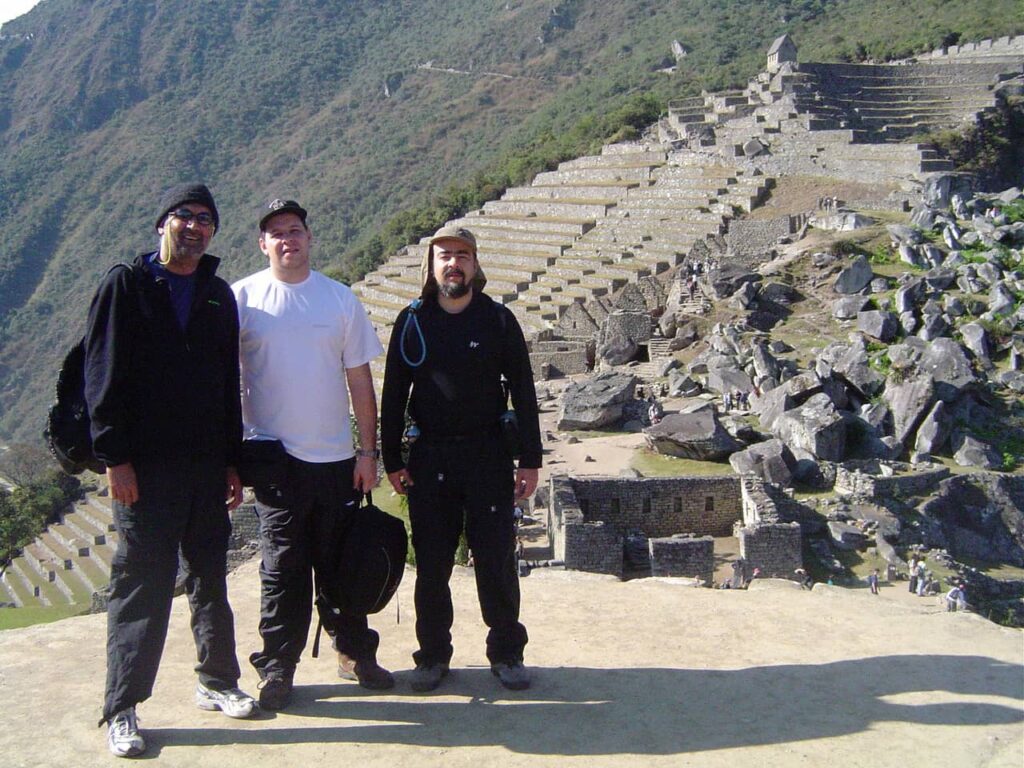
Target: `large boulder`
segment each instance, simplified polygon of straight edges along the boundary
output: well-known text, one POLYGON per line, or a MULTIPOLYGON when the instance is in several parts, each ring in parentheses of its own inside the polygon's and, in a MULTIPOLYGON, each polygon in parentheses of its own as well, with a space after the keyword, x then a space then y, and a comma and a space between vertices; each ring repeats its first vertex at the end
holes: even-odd
POLYGON ((858 313, 865 309, 869 304, 869 298, 857 294, 850 296, 843 296, 832 303, 832 314, 836 319, 845 320, 853 319, 857 317, 858 313))
POLYGON ((961 325, 959 329, 963 339, 964 346, 971 352, 981 361, 986 364, 990 362, 990 349, 986 330, 979 322, 970 322, 961 325))
POLYGON ((863 255, 859 255, 845 268, 838 275, 833 285, 834 292, 846 295, 857 293, 864 289, 871 281, 873 274, 869 261, 863 255))
POLYGON ((895 338, 899 325, 897 316, 891 312, 879 310, 870 310, 857 313, 857 328, 863 333, 882 342, 888 342, 895 338))
POLYGON ((829 461, 841 461, 845 452, 846 429, 843 417, 839 414, 831 400, 826 394, 822 393, 812 397, 800 407, 785 412, 776 419, 773 432, 791 448, 801 448, 812 454, 817 458, 829 461))
POLYGON ((930 342, 914 337, 909 337, 899 344, 890 345, 888 352, 893 369, 905 379, 912 379, 927 374, 932 378, 938 397, 947 402, 955 401, 960 393, 974 384, 977 380, 968 357, 963 347, 951 338, 939 338, 930 342))
POLYGON ((615 425, 622 419, 624 406, 633 400, 636 386, 638 381, 635 376, 612 372, 605 372, 570 385, 563 394, 562 409, 558 424, 559 430, 579 430, 596 429, 615 425))
POLYGON ((852 524, 843 521, 833 520, 828 523, 828 530, 833 546, 844 551, 851 551, 865 548, 868 540, 864 532, 852 524))
POLYGON ((931 411, 937 398, 934 381, 930 375, 923 374, 908 380, 900 380, 892 376, 887 381, 883 396, 893 416, 894 426, 894 435, 899 442, 905 446, 927 414, 931 411))
POLYGON ((623 333, 617 331, 604 334, 604 340, 598 346, 596 352, 598 359, 611 366, 624 365, 634 359, 639 348, 636 342, 623 333))
POLYGON ((954 459, 960 466, 977 467, 985 469, 995 469, 1001 466, 1001 457, 989 444, 970 435, 963 435, 959 441, 959 445, 954 455, 954 459))
POLYGON ((832 365, 833 374, 858 391, 863 398, 870 398, 880 391, 884 385, 884 378, 881 373, 871 366, 866 348, 861 344, 851 344, 832 365))
POLYGON ((709 461, 721 460, 744 447, 743 443, 732 436, 720 423, 716 411, 711 407, 705 407, 694 412, 669 414, 657 424, 643 429, 648 445, 661 454, 685 458, 709 461))
POLYGON ((951 476, 940 483, 938 493, 920 508, 922 514, 938 522, 945 536, 950 553, 953 557, 1005 563, 1024 568, 1024 477, 986 473, 951 476))
POLYGON ((725 264, 712 274, 711 287, 716 299, 724 299, 733 295, 744 284, 748 282, 756 283, 761 281, 761 276, 736 264, 725 264))
POLYGON ((917 454, 933 454, 942 450, 949 437, 952 421, 949 409, 946 403, 940 400, 934 406, 922 422, 917 432, 914 449, 917 454))
POLYGON ((792 486, 792 470, 795 465, 795 460, 792 454, 781 440, 772 439, 752 445, 745 449, 732 454, 729 458, 732 467, 740 475, 752 474, 772 483, 785 487, 792 486))
POLYGON ((743 371, 733 364, 724 364, 709 367, 707 378, 707 388, 718 393, 734 392, 738 390, 745 393, 752 391, 753 385, 749 376, 743 371))

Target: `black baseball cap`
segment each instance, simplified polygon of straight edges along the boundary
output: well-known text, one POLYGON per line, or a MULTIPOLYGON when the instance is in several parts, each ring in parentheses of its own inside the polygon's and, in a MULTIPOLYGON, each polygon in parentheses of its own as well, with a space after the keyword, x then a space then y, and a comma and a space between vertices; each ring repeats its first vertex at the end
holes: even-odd
POLYGON ((307 212, 296 200, 282 199, 278 198, 271 201, 267 206, 267 211, 260 220, 259 225, 261 232, 265 231, 267 221, 278 214, 289 213, 293 213, 297 215, 305 225, 307 218, 307 212))

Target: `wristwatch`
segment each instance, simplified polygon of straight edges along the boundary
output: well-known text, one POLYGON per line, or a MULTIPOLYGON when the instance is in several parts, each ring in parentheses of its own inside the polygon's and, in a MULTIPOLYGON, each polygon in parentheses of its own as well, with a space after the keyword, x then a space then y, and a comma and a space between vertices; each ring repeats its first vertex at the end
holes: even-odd
POLYGON ((356 456, 376 459, 380 458, 380 449, 364 449, 360 448, 355 451, 356 456))

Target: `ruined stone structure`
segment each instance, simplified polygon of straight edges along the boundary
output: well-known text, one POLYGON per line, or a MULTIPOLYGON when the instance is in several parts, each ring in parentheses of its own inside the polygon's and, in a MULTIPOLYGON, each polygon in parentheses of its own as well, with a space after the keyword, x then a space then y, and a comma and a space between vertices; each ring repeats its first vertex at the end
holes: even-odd
POLYGON ((744 562, 744 576, 749 579, 755 568, 759 568, 763 577, 796 579, 795 570, 802 567, 802 541, 799 523, 781 521, 777 506, 760 478, 744 477, 742 484, 743 510, 743 525, 738 532, 740 555, 744 562))
POLYGON ((678 534, 671 537, 653 538, 649 540, 649 546, 652 576, 685 577, 698 579, 707 585, 712 584, 714 572, 714 539, 709 536, 698 537, 688 534, 678 534))
MULTIPOLYGON (((556 559, 564 561, 566 568, 619 575, 623 574, 623 548, 626 535, 638 532, 649 539, 666 539, 678 534, 694 534, 698 536, 730 536, 735 523, 742 518, 740 482, 735 476, 712 477, 645 478, 590 477, 579 478, 556 476, 551 478, 548 529, 556 559)), ((652 572, 677 575, 680 565, 706 561, 690 550, 703 551, 704 543, 697 545, 682 539, 674 543, 649 543, 652 572)), ((704 578, 703 572, 684 574, 704 578)))
POLYGON ((878 460, 857 462, 852 460, 837 466, 836 473, 835 489, 837 493, 869 499, 897 496, 904 498, 929 492, 938 486, 939 482, 950 476, 950 470, 942 465, 915 466, 892 461, 885 465, 886 469, 883 474, 882 466, 878 460))

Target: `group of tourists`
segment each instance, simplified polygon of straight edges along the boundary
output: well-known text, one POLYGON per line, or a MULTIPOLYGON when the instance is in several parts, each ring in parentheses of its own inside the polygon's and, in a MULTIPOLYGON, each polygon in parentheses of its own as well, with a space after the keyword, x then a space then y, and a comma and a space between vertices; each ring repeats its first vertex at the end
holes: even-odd
MULTIPOLYGON (((155 218, 158 247, 107 273, 90 307, 86 337, 85 385, 95 455, 105 466, 119 542, 112 564, 108 610, 107 677, 102 717, 112 754, 130 758, 146 751, 135 707, 150 697, 165 640, 180 559, 197 653, 196 705, 237 719, 290 706, 296 670, 311 624, 317 584, 336 556, 331 544, 360 510, 360 497, 378 485, 378 457, 395 492, 407 496, 417 568, 415 596, 417 642, 412 690, 431 691, 448 675, 452 654, 453 603, 448 585, 461 533, 472 548, 491 671, 506 689, 527 689, 531 678, 522 661, 528 633, 521 622, 513 505, 536 490, 541 449, 536 397, 525 339, 514 314, 487 296, 474 235, 465 228, 444 227, 431 238, 422 262, 422 297, 397 317, 387 354, 377 450, 378 409, 369 363, 384 351, 363 307, 349 288, 310 268, 313 236, 308 213, 296 200, 274 199, 258 218, 258 245, 269 267, 230 285, 215 275, 220 261, 206 252, 221 220, 209 188, 192 182, 165 191, 155 218), (242 453, 250 446, 281 448, 277 469, 251 481, 260 525, 261 647, 248 658, 260 677, 258 701, 240 689, 234 623, 225 585, 230 511, 242 501, 242 453), (510 398, 519 428, 518 465, 500 424, 510 398), (403 451, 407 417, 414 421, 420 437, 403 451), (349 409, 359 434, 354 444, 349 409)), ((320 618, 338 653, 338 674, 372 691, 392 688, 395 677, 377 662, 378 635, 362 615, 327 610, 317 601, 320 618)))

